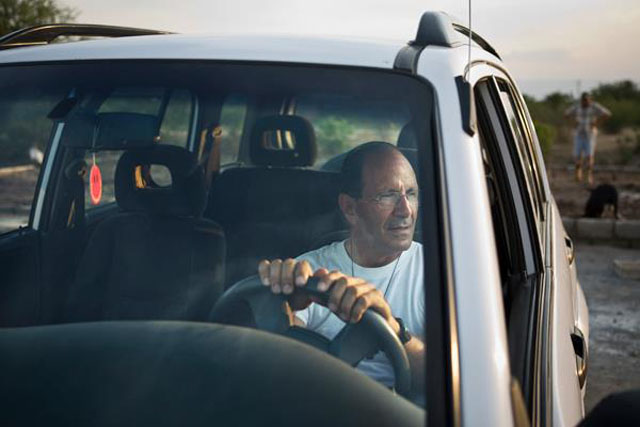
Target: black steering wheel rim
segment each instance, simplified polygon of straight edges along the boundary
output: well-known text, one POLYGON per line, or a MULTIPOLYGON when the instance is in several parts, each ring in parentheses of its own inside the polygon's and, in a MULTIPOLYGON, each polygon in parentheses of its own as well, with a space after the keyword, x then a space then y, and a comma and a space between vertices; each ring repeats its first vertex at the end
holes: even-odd
MULTIPOLYGON (((406 352, 398 337, 381 315, 370 308, 364 314, 360 322, 346 325, 334 339, 329 341, 326 348, 317 347, 354 366, 365 357, 374 354, 379 350, 384 352, 392 364, 395 380, 394 388, 397 393, 405 397, 409 396, 411 388, 411 370, 406 352)), ((235 283, 217 300, 210 317, 211 322, 236 324, 253 327, 297 339, 297 335, 288 333, 292 328, 282 306, 287 300, 287 296, 273 294, 268 287, 262 285, 258 276, 254 275, 235 283)), ((310 278, 306 286, 297 289, 296 292, 304 292, 312 296, 321 304, 326 305, 328 294, 317 289, 317 278, 310 278)), ((309 330, 309 334, 321 335, 309 330)))

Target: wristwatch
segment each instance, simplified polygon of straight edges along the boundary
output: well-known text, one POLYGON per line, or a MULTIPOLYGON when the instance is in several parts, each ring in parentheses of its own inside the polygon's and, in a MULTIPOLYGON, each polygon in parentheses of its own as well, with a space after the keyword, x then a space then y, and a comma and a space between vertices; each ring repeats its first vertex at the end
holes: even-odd
POLYGON ((397 317, 394 319, 398 322, 399 326, 398 338, 403 345, 410 341, 412 337, 410 333, 405 327, 404 322, 401 318, 397 317))

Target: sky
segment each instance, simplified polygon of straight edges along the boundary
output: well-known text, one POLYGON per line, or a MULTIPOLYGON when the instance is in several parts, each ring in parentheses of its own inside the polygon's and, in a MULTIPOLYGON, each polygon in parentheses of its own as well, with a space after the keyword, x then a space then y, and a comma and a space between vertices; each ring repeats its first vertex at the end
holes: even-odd
MULTIPOLYGON (((484 0, 472 2, 472 27, 496 48, 523 90, 539 98, 554 90, 570 93, 591 88, 599 83, 627 79, 640 81, 640 0, 484 0)), ((344 36, 407 41, 414 38, 421 14, 427 10, 441 10, 468 22, 468 0, 415 1, 411 0, 323 0, 319 1, 297 0, 181 0, 58 0, 60 4, 73 7, 78 11, 77 22, 132 26, 187 33, 242 34, 288 34, 344 36)))

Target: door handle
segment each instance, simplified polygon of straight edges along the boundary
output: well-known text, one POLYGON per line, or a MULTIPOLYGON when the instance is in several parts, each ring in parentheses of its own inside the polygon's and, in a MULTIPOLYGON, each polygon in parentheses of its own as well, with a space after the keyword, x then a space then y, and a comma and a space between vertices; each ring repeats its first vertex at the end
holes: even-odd
POLYGON ((580 388, 583 388, 586 382, 588 367, 588 346, 582 332, 579 328, 575 327, 571 335, 571 339, 576 357, 576 362, 577 372, 580 388))
POLYGON ((573 263, 575 259, 575 250, 573 242, 571 238, 565 235, 566 253, 567 259, 569 263, 569 265, 573 264, 573 263))

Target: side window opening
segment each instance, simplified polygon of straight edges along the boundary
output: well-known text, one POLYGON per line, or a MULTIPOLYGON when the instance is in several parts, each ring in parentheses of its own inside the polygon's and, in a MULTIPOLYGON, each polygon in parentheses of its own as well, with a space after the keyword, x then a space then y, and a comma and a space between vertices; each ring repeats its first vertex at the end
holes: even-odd
POLYGON ((220 159, 221 165, 225 165, 237 162, 238 160, 240 145, 245 122, 247 114, 247 100, 245 96, 233 94, 226 98, 223 104, 219 123, 222 129, 222 142, 220 148, 220 159))
POLYGON ((498 84, 499 94, 514 140, 525 176, 534 213, 539 220, 544 214, 542 200, 542 193, 536 165, 536 159, 531 146, 532 142, 522 119, 519 108, 516 105, 511 87, 505 82, 501 80, 497 80, 498 84))
MULTIPOLYGON (((181 89, 167 90, 163 88, 128 87, 114 90, 98 109, 98 113, 134 113, 152 115, 160 118, 160 123, 158 144, 174 145, 187 148, 193 104, 193 95, 189 90, 181 89)), ((124 150, 102 150, 98 151, 86 150, 84 158, 87 167, 87 174, 84 178, 85 186, 85 212, 89 212, 93 209, 110 205, 115 202, 115 195, 114 178, 118 161, 124 150), (102 180, 102 193, 99 199, 90 197, 90 179, 89 174, 94 163, 99 168, 102 180)))
POLYGON ((53 91, 35 87, 27 89, 5 91, 0 102, 0 234, 28 226, 38 178, 53 126, 53 121, 47 118, 50 111, 64 98, 66 93, 63 88, 53 91))
POLYGON ((298 96, 295 101, 295 113, 308 119, 314 127, 318 146, 318 157, 317 164, 321 164, 330 159, 334 156, 360 144, 370 141, 383 141, 395 144, 404 125, 411 121, 411 115, 405 106, 393 106, 386 102, 379 102, 371 101, 364 107, 360 100, 334 94, 298 96))
POLYGON ((186 147, 188 142, 190 127, 190 120, 192 112, 193 98, 192 94, 186 90, 175 90, 170 92, 169 98, 166 105, 160 128, 159 137, 160 135, 159 143, 186 147))
POLYGON ((161 108, 164 95, 164 90, 161 88, 149 88, 134 87, 130 88, 121 88, 114 90, 102 104, 97 112, 99 113, 128 112, 153 115, 158 116, 161 108))
POLYGON ((525 172, 521 170, 521 163, 518 150, 510 140, 509 133, 513 131, 504 125, 504 120, 501 95, 493 92, 492 80, 486 80, 479 83, 475 90, 476 94, 479 130, 487 182, 487 189, 491 198, 491 207, 495 238, 501 278, 509 343, 511 373, 520 383, 525 400, 531 409, 532 383, 531 379, 534 336, 533 331, 535 308, 534 300, 536 285, 540 273, 533 235, 536 231, 533 213, 529 211, 531 199, 527 193, 529 188, 525 181, 525 172))

